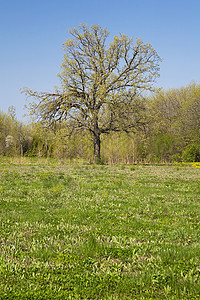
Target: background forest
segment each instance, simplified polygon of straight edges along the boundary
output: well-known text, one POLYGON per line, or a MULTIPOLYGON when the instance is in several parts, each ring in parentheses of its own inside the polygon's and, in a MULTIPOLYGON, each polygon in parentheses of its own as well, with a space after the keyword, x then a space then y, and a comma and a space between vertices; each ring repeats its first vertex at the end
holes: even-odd
MULTIPOLYGON (((148 163, 191 162, 200 161, 200 84, 193 83, 185 87, 178 89, 163 90, 153 95, 141 98, 144 106, 143 114, 144 124, 133 133, 120 133, 116 132, 108 134, 103 134, 101 139, 102 149, 102 161, 105 163, 148 163)), ((15 107, 10 107, 7 113, 0 112, 0 156, 10 156, 49 157, 62 159, 66 158, 70 159, 79 158, 92 162, 93 160, 93 151, 92 138, 89 133, 83 130, 79 133, 68 134, 68 129, 65 122, 61 122, 53 128, 44 128, 43 123, 33 121, 27 125, 17 120, 15 114, 15 107)))

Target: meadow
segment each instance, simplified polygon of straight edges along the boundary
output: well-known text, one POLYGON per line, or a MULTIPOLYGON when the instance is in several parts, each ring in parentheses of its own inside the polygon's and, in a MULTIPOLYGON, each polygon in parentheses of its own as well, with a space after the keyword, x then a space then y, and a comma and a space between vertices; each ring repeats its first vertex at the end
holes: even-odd
POLYGON ((55 160, 29 159, 0 159, 0 299, 114 299, 200 299, 200 164, 152 165, 92 165, 81 162, 65 162, 60 163, 55 160))

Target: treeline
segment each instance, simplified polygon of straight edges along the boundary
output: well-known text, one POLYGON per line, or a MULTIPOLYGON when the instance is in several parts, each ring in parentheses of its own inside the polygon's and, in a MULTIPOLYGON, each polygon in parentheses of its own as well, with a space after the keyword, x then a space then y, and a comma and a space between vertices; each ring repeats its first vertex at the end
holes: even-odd
MULTIPOLYGON (((146 122, 142 128, 130 134, 122 133, 114 133, 102 136, 102 160, 106 163, 151 163, 200 161, 200 84, 191 84, 186 87, 178 89, 171 89, 167 91, 160 90, 156 95, 143 99, 145 106, 144 115, 146 122)), ((61 159, 66 158, 81 158, 92 162, 93 158, 93 147, 92 138, 88 133, 83 131, 77 135, 74 131, 71 135, 63 122, 53 128, 43 128, 42 124, 39 122, 26 125, 16 120, 14 107, 10 107, 7 113, 0 112, 0 156, 21 156, 52 157, 61 159)))
POLYGON ((30 133, 29 132, 29 128, 23 124, 23 123, 16 120, 15 109, 14 105, 8 108, 8 113, 0 112, 0 155, 3 156, 19 156, 19 155, 23 156, 28 150, 31 144, 31 140, 32 138, 30 133))

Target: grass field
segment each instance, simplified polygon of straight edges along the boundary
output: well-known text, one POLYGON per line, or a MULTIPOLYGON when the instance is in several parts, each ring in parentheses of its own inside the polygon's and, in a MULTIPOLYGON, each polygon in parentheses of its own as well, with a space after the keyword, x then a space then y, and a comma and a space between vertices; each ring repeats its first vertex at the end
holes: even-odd
POLYGON ((55 161, 31 160, 16 161, 0 160, 0 169, 0 299, 142 299, 200 299, 200 169, 198 164, 190 165, 153 166, 149 165, 121 166, 70 164, 60 164, 55 161))

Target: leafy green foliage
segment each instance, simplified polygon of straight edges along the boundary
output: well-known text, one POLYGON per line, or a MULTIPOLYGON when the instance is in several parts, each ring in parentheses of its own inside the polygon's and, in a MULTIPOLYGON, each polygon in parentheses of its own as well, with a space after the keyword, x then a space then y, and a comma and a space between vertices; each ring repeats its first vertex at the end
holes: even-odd
POLYGON ((199 162, 200 160, 200 146, 196 144, 192 144, 194 145, 188 145, 183 153, 183 161, 188 162, 199 162))

